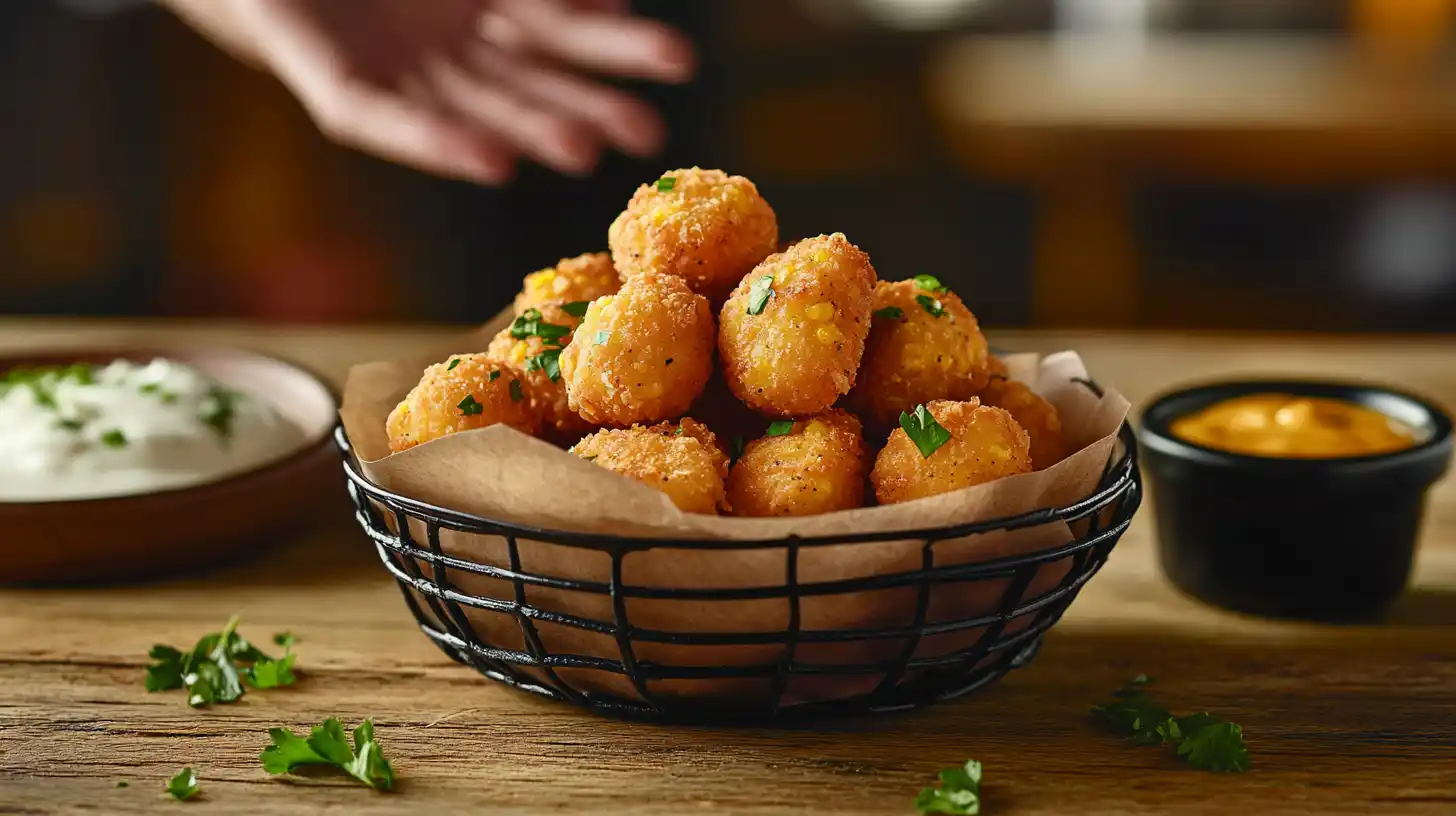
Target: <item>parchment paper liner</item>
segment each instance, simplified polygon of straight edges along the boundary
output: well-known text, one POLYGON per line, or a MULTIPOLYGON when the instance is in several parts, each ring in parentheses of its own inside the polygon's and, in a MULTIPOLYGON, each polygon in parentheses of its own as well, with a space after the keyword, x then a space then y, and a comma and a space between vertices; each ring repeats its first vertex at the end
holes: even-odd
MULTIPOLYGON (((384 419, 429 365, 455 353, 482 350, 510 315, 504 315, 450 349, 425 357, 357 366, 349 372, 340 416, 365 476, 389 491, 455 511, 547 529, 663 539, 663 546, 623 556, 623 585, 679 589, 781 587, 786 583, 786 549, 781 546, 715 550, 691 550, 691 539, 762 540, 953 526, 1072 504, 1093 493, 1118 446, 1116 437, 1130 404, 1110 387, 1100 399, 1078 381, 1088 375, 1077 354, 1014 355, 1006 360, 1014 378, 1025 381, 1058 407, 1073 454, 1053 468, 915 502, 795 519, 736 519, 683 514, 663 494, 503 426, 452 435, 390 456, 384 419)), ((751 600, 627 599, 625 611, 633 629, 688 633, 783 633, 789 626, 790 603, 783 597, 751 600)), ((913 625, 918 588, 911 585, 892 589, 803 596, 799 602, 802 631, 884 629, 913 625)), ((800 548, 797 581, 802 585, 919 571, 924 541, 898 541, 800 548)), ((1051 550, 1071 542, 1075 531, 1059 522, 938 542, 933 561, 938 568, 1051 550)), ((784 644, 682 645, 631 639, 635 661, 680 667, 772 666, 784 658, 784 644)), ((605 585, 611 581, 611 557, 605 552, 519 539, 520 572, 605 585)), ((988 614, 1000 608, 1010 579, 934 585, 926 620, 945 623, 988 614)), ((772 677, 652 680, 648 691, 659 698, 696 697, 724 706, 760 700, 774 691, 772 677)), ((850 667, 884 663, 909 648, 905 637, 798 644, 794 662, 850 667)), ((783 690, 784 705, 843 698, 875 690, 884 673, 795 675, 783 690)), ((540 644, 548 654, 623 659, 622 651, 612 635, 538 620, 540 644)), ((526 585, 523 604, 611 625, 614 618, 609 595, 526 585)), ((495 648, 528 652, 520 625, 508 612, 461 606, 478 640, 495 648)), ((444 554, 476 563, 511 568, 504 538, 441 530, 439 543, 444 554)), ((556 676, 579 690, 642 699, 628 677, 596 669, 559 668, 556 676)), ((446 567, 442 583, 463 594, 515 603, 512 582, 446 567)), ((915 658, 938 656, 970 649, 984 630, 978 628, 924 636, 914 648, 915 658)), ((1070 570, 1070 558, 1043 563, 1022 596, 1025 601, 1055 589, 1070 570)), ((1011 619, 1004 632, 1014 632, 1033 623, 1035 612, 1011 619)), ((425 546, 426 527, 416 519, 409 524, 415 543, 425 546)), ((517 671, 551 684, 541 669, 516 665, 517 671)), ((435 617, 423 595, 411 589, 427 617, 435 617)), ((419 562, 420 574, 434 582, 433 566, 419 562)), ((379 514, 398 533, 388 510, 379 514)))

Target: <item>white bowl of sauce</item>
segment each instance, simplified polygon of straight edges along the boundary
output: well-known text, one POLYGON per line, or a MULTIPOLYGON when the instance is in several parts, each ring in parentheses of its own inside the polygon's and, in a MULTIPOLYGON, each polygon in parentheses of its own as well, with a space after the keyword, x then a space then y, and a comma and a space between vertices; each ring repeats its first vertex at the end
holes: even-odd
POLYGON ((224 349, 100 349, 13 354, 0 360, 0 536, 0 583, 75 583, 128 580, 171 571, 190 570, 242 556, 277 539, 277 534, 307 521, 330 494, 340 495, 329 437, 337 415, 336 398, 318 378, 286 362, 244 351, 224 349))

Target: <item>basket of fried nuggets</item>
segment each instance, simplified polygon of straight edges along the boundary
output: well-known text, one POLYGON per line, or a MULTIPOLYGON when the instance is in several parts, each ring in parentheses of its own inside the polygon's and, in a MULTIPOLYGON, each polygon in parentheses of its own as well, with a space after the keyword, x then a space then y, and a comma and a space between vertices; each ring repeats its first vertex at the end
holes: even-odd
MULTIPOLYGON (((665 598, 628 602, 632 631, 714 632, 721 647, 684 659, 690 647, 648 641, 626 656, 619 637, 590 638, 571 622, 530 636, 515 619, 441 607, 450 592, 495 598, 623 627, 622 611, 570 592, 566 584, 617 574, 613 581, 663 588, 686 586, 732 601, 725 588, 784 583, 782 555, 663 552, 633 537, 712 528, 691 518, 846 519, 823 530, 924 530, 904 520, 922 516, 913 506, 893 516, 895 506, 924 499, 926 520, 958 516, 956 498, 975 488, 1053 468, 1077 451, 1056 406, 992 354, 975 316, 957 294, 932 275, 881 281, 867 254, 838 232, 780 245, 774 212, 747 178, 694 168, 672 171, 639 189, 608 231, 609 251, 582 255, 528 275, 507 319, 473 351, 442 355, 392 408, 383 424, 389 456, 350 474, 367 491, 381 484, 444 507, 498 519, 508 510, 539 508, 534 488, 506 503, 466 507, 485 485, 458 488, 459 474, 479 468, 496 493, 508 494, 513 482, 586 485, 580 471, 498 433, 500 425, 563 449, 578 461, 666 496, 678 518, 654 520, 643 497, 615 488, 596 506, 588 490, 568 501, 600 511, 601 550, 640 550, 636 563, 588 566, 588 554, 519 544, 520 553, 462 541, 466 525, 431 533, 429 519, 411 540, 412 513, 399 511, 372 526, 404 540, 384 556, 425 628, 449 652, 493 675, 573 700, 578 689, 660 706, 660 697, 760 698, 776 689, 774 706, 876 693, 923 674, 900 668, 842 683, 826 678, 793 680, 747 695, 735 680, 664 678, 653 692, 636 673, 647 664, 737 667, 782 664, 783 645, 739 646, 721 633, 785 628, 781 599, 747 601, 733 611, 695 602, 690 613, 665 598), (480 430, 516 453, 478 457, 439 448, 439 484, 418 481, 433 470, 416 464, 409 479, 394 479, 387 463, 480 430), (554 670, 532 650, 605 659, 605 677, 583 677, 576 666, 554 670), (445 541, 437 555, 460 562, 472 551, 483 567, 431 573, 419 540, 445 541), (558 589, 514 587, 494 571, 533 572, 558 589), (530 462, 531 478, 510 480, 504 460, 530 462), (479 661, 518 646, 521 661, 479 661)), ((1087 497, 1106 474, 1127 403, 1099 394, 1076 403, 1098 416, 1080 417, 1077 438, 1100 458, 1068 479, 1048 479, 1038 495, 1070 504, 1087 497)), ((803 549, 793 581, 913 572, 926 541, 863 543, 863 565, 837 548, 803 549)), ((887 625, 918 604, 909 590, 804 599, 797 624, 822 627, 887 625)), ((1074 537, 1067 524, 1055 519, 1043 526, 941 543, 936 567, 1051 550, 1074 537)), ((797 647, 834 664, 912 656, 900 639, 797 647)), ((1000 578, 955 599, 920 603, 951 617, 990 610, 1007 598, 1000 578)), ((1034 565, 1021 595, 1067 588, 1074 565, 1034 565)), ((1008 490, 964 504, 970 514, 1024 510, 1022 492, 1008 490)), ((537 532, 581 526, 588 513, 573 505, 574 518, 510 518, 537 532)), ((954 654, 987 639, 984 624, 944 641, 941 654, 954 654)), ((1004 671, 1011 655, 981 653, 966 666, 1004 671)), ((994 627, 998 636, 1049 623, 1027 620, 994 627)), ((370 411, 350 410, 353 375, 345 396, 345 427, 370 411)), ((752 532, 727 531, 725 538, 756 538, 752 532)))

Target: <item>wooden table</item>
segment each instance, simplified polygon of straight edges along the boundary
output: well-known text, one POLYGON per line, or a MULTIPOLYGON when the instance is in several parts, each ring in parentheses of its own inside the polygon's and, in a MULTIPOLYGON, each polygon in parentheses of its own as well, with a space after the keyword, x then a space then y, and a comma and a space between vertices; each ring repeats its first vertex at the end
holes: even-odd
MULTIPOLYGON (((1337 627, 1272 623, 1215 611, 1177 596, 1156 570, 1147 510, 1030 665, 984 693, 916 713, 774 730, 657 727, 602 719, 497 686, 450 662, 420 635, 375 556, 342 507, 326 509, 319 529, 244 566, 180 581, 110 590, 0 590, 0 813, 148 812, 165 807, 240 814, 337 812, 912 813, 911 798, 939 769, 975 756, 986 764, 985 814, 1234 813, 1363 813, 1436 814, 1456 812, 1456 484, 1455 479, 1436 488, 1414 588, 1383 626, 1337 627), (155 642, 188 643, 237 611, 255 637, 288 628, 298 634, 304 680, 294 689, 248 695, 240 704, 193 712, 177 693, 148 695, 141 685, 145 651, 155 642), (1135 748, 1093 730, 1085 709, 1142 671, 1159 677, 1163 695, 1175 709, 1207 708, 1244 725, 1255 767, 1244 775, 1224 776, 1186 770, 1161 750, 1135 748), (372 715, 401 782, 389 796, 332 780, 270 781, 256 760, 271 725, 304 728, 332 715, 351 723, 372 715), (186 764, 199 770, 205 796, 179 806, 160 796, 164 779, 186 764)), ((1385 379, 1456 405, 1456 339, 1177 337, 1168 335, 999 333, 997 343, 1027 349, 1079 348, 1097 375, 1139 402, 1175 381, 1236 372, 1333 374, 1385 379)), ((26 344, 117 339, 229 342, 290 356, 339 379, 349 362, 432 348, 452 330, 267 330, 179 326, 165 329, 0 319, 0 351, 26 344)))

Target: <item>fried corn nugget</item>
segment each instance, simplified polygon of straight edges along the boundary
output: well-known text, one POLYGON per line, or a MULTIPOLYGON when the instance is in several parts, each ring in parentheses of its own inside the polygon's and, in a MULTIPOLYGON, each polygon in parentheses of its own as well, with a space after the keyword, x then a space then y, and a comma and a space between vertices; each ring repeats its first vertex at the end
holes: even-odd
POLYGON ((681 276, 695 292, 705 295, 717 306, 752 268, 775 250, 778 242, 778 227, 775 213, 748 178, 695 167, 668 172, 654 182, 641 186, 609 229, 608 239, 613 260, 624 279, 651 272, 681 276))
MULTIPOLYGON (((867 456, 858 419, 842 410, 833 410, 795 423, 784 433, 762 437, 748 444, 740 458, 731 468, 728 479, 728 498, 736 516, 804 516, 860 507, 863 503, 867 456)), ((770 428, 772 433, 791 423, 785 421, 770 428)))
POLYGON ((581 319, 563 310, 563 302, 546 302, 530 308, 493 338, 485 353, 492 359, 505 363, 520 372, 526 400, 530 411, 538 418, 545 436, 556 442, 574 441, 597 427, 569 408, 564 379, 560 371, 560 355, 572 339, 572 333, 581 319))
POLYGON ((893 431, 877 458, 870 477, 877 499, 882 504, 894 504, 944 493, 1031 471, 1030 438, 1006 410, 979 404, 975 398, 965 402, 934 401, 924 407, 933 421, 919 424, 911 418, 918 435, 913 440, 903 427, 893 431), (927 457, 916 440, 935 449, 927 457), (940 438, 945 440, 937 448, 932 443, 940 438))
POLYGON ((869 328, 876 274, 867 255, 838 233, 800 241, 783 253, 771 256, 746 276, 722 309, 718 343, 725 378, 736 397, 757 411, 775 417, 803 417, 823 412, 854 386, 869 328))
POLYGON ((1021 382, 1007 379, 995 378, 979 392, 979 399, 983 404, 1001 408, 1008 412, 1029 435, 1031 460, 1036 469, 1045 469, 1058 463, 1068 454, 1059 417, 1056 407, 1021 382))
POLYGON ((1010 374, 1009 369, 1004 360, 993 354, 988 354, 987 374, 989 379, 999 378, 1004 379, 1010 379, 1010 374))
POLYGON ((621 427, 683 416, 702 391, 712 372, 715 326, 707 299, 692 292, 680 277, 650 274, 629 279, 616 294, 594 300, 576 331, 576 339, 559 357, 570 408, 588 421, 601 425, 621 427))
POLYGON ((615 293, 620 287, 621 281, 608 252, 597 252, 561 259, 556 266, 542 269, 525 277, 522 290, 514 300, 514 313, 519 316, 531 308, 538 308, 547 303, 589 302, 599 297, 615 293))
POLYGON ((538 423, 525 398, 520 372, 484 354, 458 354, 426 369, 420 381, 390 414, 385 425, 392 451, 399 452, 452 433, 503 423, 529 434, 538 431, 538 423))
POLYGON ((900 414, 933 400, 970 398, 989 378, 989 350, 976 318, 958 297, 927 275, 911 280, 878 283, 875 290, 874 317, 855 389, 848 403, 879 436, 894 428, 900 414))
POLYGON ((573 454, 614 472, 634 479, 667 495, 679 509, 685 512, 711 515, 728 508, 724 481, 729 471, 729 459, 719 446, 715 436, 707 427, 689 418, 685 418, 679 423, 663 423, 650 427, 637 426, 624 430, 602 430, 581 440, 570 450, 573 454))

